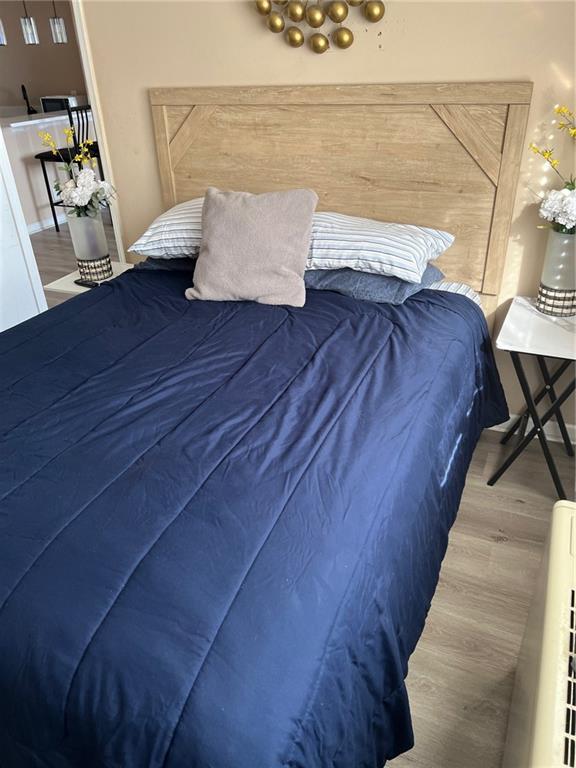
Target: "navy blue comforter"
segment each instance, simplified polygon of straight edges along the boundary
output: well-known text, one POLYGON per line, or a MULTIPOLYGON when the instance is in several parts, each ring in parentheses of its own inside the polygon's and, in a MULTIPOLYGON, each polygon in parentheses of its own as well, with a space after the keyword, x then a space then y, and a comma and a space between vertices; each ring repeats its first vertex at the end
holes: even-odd
POLYGON ((482 428, 508 417, 481 310, 461 295, 424 291, 397 307, 356 301, 331 292, 310 291, 304 309, 237 303, 187 302, 182 293, 191 280, 185 274, 133 271, 0 336, 1 438, 0 513, 0 767, 7 768, 376 768, 413 744, 405 681, 409 657, 422 630, 460 498, 470 457, 482 428))

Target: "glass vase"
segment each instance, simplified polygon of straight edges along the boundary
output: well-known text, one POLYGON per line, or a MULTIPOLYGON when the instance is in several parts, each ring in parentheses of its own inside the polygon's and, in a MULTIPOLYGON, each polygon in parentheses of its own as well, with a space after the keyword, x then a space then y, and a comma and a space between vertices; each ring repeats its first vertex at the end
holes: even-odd
POLYGON ((113 275, 104 226, 100 212, 95 216, 78 216, 70 214, 68 218, 69 229, 78 266, 78 270, 82 279, 98 281, 109 278, 113 275))
POLYGON ((560 316, 570 316, 576 314, 576 267, 575 238, 574 233, 565 233, 550 229, 548 233, 548 238, 541 279, 536 306, 538 310, 546 314, 560 316))

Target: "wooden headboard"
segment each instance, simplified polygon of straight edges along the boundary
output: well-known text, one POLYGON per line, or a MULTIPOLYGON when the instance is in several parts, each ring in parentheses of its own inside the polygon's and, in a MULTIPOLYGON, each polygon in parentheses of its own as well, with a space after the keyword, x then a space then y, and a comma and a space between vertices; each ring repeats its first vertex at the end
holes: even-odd
POLYGON ((306 186, 319 193, 318 210, 329 210, 383 220, 417 224, 445 229, 456 235, 456 242, 438 262, 448 278, 467 282, 482 294, 487 314, 494 310, 502 276, 532 90, 532 83, 472 83, 273 87, 154 88, 150 93, 163 197, 165 207, 203 195, 207 186, 258 192, 306 186))

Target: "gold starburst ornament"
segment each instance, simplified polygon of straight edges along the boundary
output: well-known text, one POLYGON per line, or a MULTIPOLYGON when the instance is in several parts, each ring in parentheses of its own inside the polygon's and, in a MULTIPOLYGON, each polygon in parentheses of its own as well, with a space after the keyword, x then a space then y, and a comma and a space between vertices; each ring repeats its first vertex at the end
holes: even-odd
POLYGON ((341 24, 350 16, 350 8, 357 8, 356 14, 372 23, 378 23, 385 15, 385 6, 381 0, 255 0, 255 6, 258 13, 265 18, 265 23, 269 30, 277 34, 284 33, 283 37, 290 47, 300 48, 307 42, 312 51, 319 54, 326 52, 332 45, 336 49, 345 50, 352 46, 355 40, 352 29, 341 24), (306 30, 306 26, 318 31, 327 22, 326 34, 316 31, 311 34, 306 30))

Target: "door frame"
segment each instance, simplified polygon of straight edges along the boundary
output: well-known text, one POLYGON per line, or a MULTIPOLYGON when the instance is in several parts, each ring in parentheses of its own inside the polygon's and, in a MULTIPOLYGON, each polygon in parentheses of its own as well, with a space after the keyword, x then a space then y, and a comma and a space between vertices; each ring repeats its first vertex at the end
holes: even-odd
POLYGON ((0 129, 0 176, 3 180, 8 194, 8 201, 15 225, 29 281, 33 294, 38 314, 45 311, 47 307, 46 299, 32 247, 31 242, 20 199, 9 158, 3 134, 0 129))
MULTIPOLYGON (((110 156, 105 128, 103 123, 101 104, 88 31, 83 0, 71 0, 71 4, 76 33, 87 91, 89 102, 93 107, 92 116, 97 137, 101 160, 106 180, 115 186, 113 172, 110 161, 110 156)), ((126 263, 125 252, 121 235, 122 231, 120 211, 116 202, 112 201, 110 209, 119 262, 126 263)))

